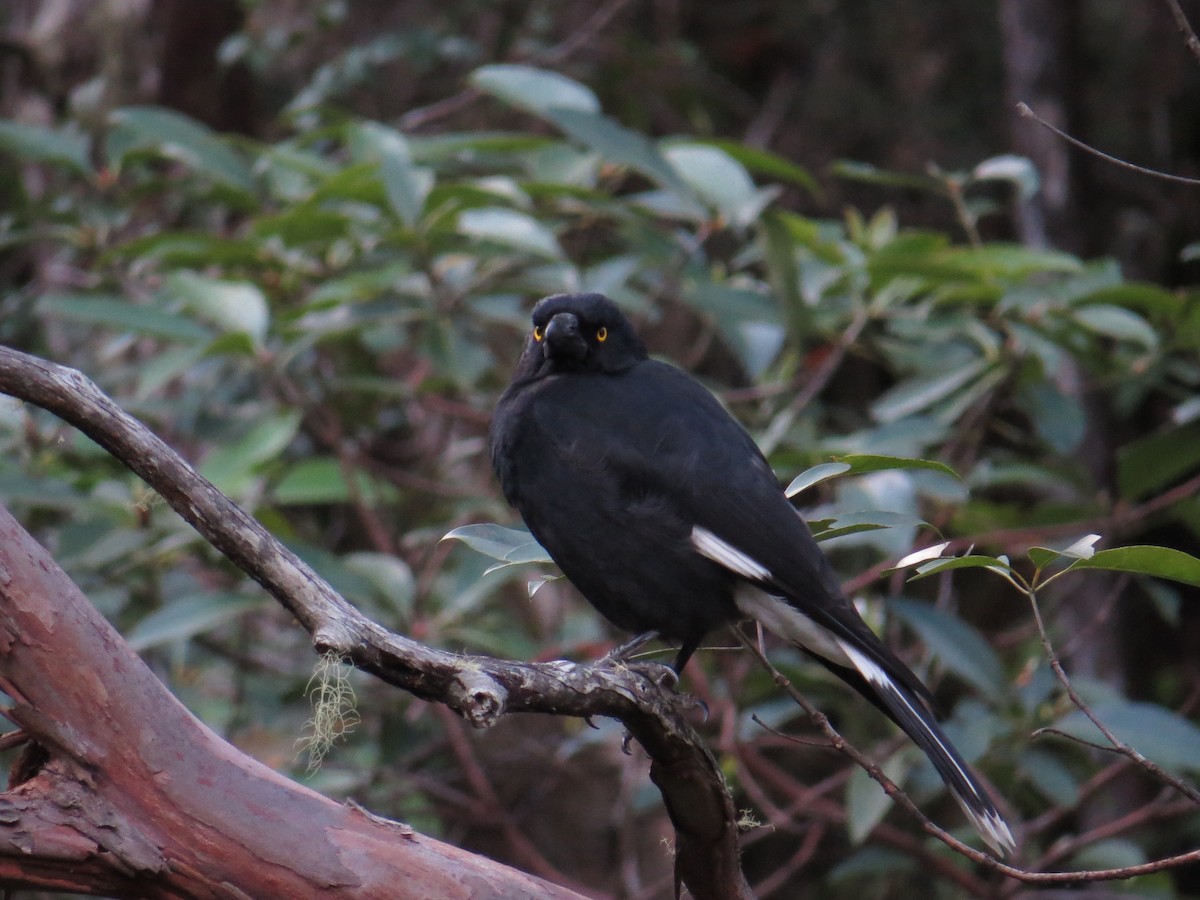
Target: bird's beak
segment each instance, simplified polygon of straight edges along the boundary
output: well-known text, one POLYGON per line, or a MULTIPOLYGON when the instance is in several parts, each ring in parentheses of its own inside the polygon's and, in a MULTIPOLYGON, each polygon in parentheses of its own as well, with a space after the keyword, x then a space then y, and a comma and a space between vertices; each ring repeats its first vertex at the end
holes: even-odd
POLYGON ((587 342, 580 331, 578 318, 572 313, 562 312, 553 316, 546 327, 543 345, 544 357, 570 358, 578 361, 586 357, 588 350, 587 342))

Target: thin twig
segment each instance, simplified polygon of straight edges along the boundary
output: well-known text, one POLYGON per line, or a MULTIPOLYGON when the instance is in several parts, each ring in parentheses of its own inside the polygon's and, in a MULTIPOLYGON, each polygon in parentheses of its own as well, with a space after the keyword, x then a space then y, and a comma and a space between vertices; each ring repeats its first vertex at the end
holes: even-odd
POLYGON ((1112 164, 1145 175, 1167 181, 1195 186, 1200 186, 1200 179, 1171 174, 1148 168, 1123 160, 1092 147, 1066 133, 1039 116, 1025 102, 1019 102, 1016 107, 1019 114, 1027 118, 1031 118, 1041 125, 1072 145, 1112 164))
POLYGON ((1200 41, 1177 0, 1166 0, 1181 34, 1184 38, 1185 45, 1200 64, 1200 41))
POLYGON ((1059 737, 1101 752, 1112 753, 1119 753, 1118 749, 1110 745, 1078 737, 1060 729, 1050 726, 1046 726, 1034 730, 1029 736, 1034 739, 1046 736, 1052 736, 1059 737))
MULTIPOLYGON (((827 717, 813 706, 761 653, 756 645, 737 628, 732 628, 734 635, 771 675, 775 683, 789 695, 809 716, 812 721, 829 739, 834 748, 850 758, 884 789, 885 793, 919 823, 926 832, 973 862, 1023 882, 1031 884, 1056 884, 1121 880, 1200 862, 1200 849, 1133 866, 1064 872, 1037 872, 1007 864, 988 854, 970 847, 934 823, 922 812, 901 788, 851 744, 830 724, 827 717)), ((1169 775, 1163 773, 1167 781, 1191 797, 1190 789, 1185 785, 1176 785, 1169 775)))
POLYGON ((1037 861, 1038 868, 1052 865, 1069 858, 1077 852, 1101 841, 1109 840, 1152 823, 1195 813, 1195 805, 1185 799, 1176 799, 1170 802, 1148 803, 1118 818, 1106 822, 1094 828, 1056 843, 1037 861))
POLYGON ((1044 653, 1059 682, 1071 701, 1099 730, 1115 751, 1131 759, 1144 770, 1189 798, 1194 803, 1200 806, 1200 791, 1187 784, 1164 770, 1135 749, 1119 739, 1095 713, 1076 691, 1065 671, 1048 635, 1035 592, 1031 590, 1027 594, 1035 621, 1040 635, 1044 653))

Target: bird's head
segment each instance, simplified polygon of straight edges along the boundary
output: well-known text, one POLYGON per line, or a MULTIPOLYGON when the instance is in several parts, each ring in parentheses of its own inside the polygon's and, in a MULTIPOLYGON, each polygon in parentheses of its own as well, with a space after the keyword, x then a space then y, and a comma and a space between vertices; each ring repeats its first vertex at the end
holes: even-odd
POLYGON ((577 372, 616 373, 625 370, 648 356, 645 347, 634 331, 630 322, 611 299, 599 294, 564 294, 547 297, 538 302, 532 313, 532 325, 521 367, 538 373, 577 372))

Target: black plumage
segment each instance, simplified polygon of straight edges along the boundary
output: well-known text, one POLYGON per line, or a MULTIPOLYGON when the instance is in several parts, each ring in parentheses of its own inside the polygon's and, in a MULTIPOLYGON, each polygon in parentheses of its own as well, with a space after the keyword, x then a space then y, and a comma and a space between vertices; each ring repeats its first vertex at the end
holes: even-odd
POLYGON ((881 643, 841 592, 836 576, 751 437, 702 385, 673 366, 651 359, 625 315, 604 295, 583 294, 546 297, 532 311, 533 325, 513 380, 498 402, 491 426, 491 454, 504 494, 567 577, 603 616, 620 628, 639 634, 649 632, 681 645, 673 667, 680 672, 707 632, 723 624, 751 617, 816 658, 890 716, 931 759, 957 801, 990 846, 1002 853, 1013 850, 1013 838, 998 810, 935 721, 926 689, 908 667, 881 643))

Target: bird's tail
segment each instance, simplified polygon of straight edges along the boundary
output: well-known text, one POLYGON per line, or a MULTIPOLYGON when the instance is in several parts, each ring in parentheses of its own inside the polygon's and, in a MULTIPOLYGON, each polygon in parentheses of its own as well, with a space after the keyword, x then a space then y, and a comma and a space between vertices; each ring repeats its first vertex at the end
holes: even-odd
POLYGON ((931 761, 952 795, 985 842, 1001 856, 1011 854, 1015 848, 1015 841, 1009 828, 999 811, 959 753, 943 732, 930 710, 901 683, 891 676, 878 664, 847 642, 839 640, 838 644, 858 672, 867 682, 886 711, 931 761))
MULTIPOLYGON (((798 606, 781 597, 747 586, 735 595, 740 612, 756 619, 774 633, 792 642, 830 669, 893 719, 929 758, 953 796, 986 843, 1002 856, 1015 850, 1015 842, 1009 828, 993 802, 939 726, 933 713, 925 701, 920 682, 898 659, 886 667, 846 637, 837 635, 804 614, 798 606)), ((886 650, 880 645, 879 654, 886 656, 886 650)))

